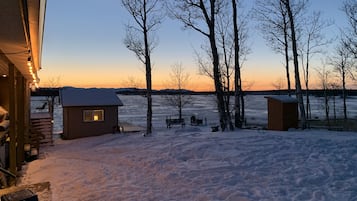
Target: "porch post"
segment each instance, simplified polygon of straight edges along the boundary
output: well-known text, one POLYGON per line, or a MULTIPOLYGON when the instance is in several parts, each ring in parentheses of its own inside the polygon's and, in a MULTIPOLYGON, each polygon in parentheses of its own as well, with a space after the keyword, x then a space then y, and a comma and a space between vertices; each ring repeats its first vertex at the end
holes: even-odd
POLYGON ((21 170, 22 166, 22 162, 24 161, 24 144, 25 126, 25 117, 26 111, 25 113, 26 108, 25 97, 25 86, 26 82, 25 79, 19 71, 17 74, 16 84, 17 83, 16 87, 17 93, 17 117, 18 121, 17 128, 17 166, 18 170, 21 170))
POLYGON ((17 129, 16 114, 17 116, 16 109, 16 104, 17 106, 16 97, 16 81, 15 77, 16 71, 15 67, 13 63, 9 63, 8 65, 9 71, 9 107, 10 121, 9 134, 10 138, 9 153, 9 171, 16 175, 17 173, 17 167, 16 169, 17 164, 16 160, 17 156, 16 151, 16 145, 17 129))

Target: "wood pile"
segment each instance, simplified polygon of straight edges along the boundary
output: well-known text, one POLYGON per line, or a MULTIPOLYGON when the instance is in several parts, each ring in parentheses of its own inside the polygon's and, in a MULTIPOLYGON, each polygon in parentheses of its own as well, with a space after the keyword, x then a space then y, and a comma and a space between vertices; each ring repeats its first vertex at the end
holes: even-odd
POLYGON ((53 143, 53 129, 52 118, 50 114, 51 113, 34 113, 32 114, 31 115, 31 124, 29 140, 31 145, 39 146, 40 145, 52 145, 53 143))

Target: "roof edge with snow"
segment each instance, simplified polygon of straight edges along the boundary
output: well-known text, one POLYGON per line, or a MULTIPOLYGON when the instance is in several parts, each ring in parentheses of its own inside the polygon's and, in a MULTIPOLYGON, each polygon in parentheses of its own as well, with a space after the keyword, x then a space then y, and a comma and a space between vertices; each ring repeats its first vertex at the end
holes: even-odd
POLYGON ((103 89, 93 88, 87 89, 79 88, 65 87, 60 90, 60 95, 62 107, 66 107, 87 106, 123 106, 123 104, 113 89, 103 89))
POLYGON ((265 96, 264 98, 277 100, 278 101, 284 103, 296 103, 298 102, 297 99, 286 95, 274 95, 270 96, 265 96))

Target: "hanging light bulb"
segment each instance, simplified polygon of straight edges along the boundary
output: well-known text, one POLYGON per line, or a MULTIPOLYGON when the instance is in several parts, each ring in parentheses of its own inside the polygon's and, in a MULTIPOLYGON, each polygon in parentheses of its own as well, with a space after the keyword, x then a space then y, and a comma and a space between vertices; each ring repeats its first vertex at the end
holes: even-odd
POLYGON ((27 64, 29 67, 32 66, 31 57, 28 57, 27 64))

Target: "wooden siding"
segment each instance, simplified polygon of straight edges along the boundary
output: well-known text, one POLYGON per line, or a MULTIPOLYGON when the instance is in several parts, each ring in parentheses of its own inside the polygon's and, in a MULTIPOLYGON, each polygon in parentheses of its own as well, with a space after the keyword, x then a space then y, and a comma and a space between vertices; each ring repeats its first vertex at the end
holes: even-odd
POLYGON ((118 106, 95 106, 91 107, 88 106, 84 107, 63 107, 63 135, 64 139, 72 139, 84 137, 96 136, 111 133, 113 132, 113 127, 118 126, 118 106), (86 122, 83 121, 83 110, 104 110, 104 121, 86 122))
POLYGON ((287 131, 290 128, 298 128, 298 112, 297 103, 291 102, 285 102, 285 103, 278 100, 272 98, 268 98, 268 129, 271 130, 287 131))

